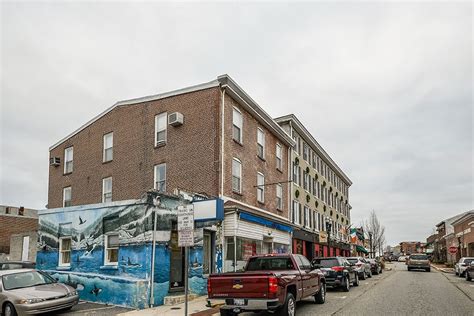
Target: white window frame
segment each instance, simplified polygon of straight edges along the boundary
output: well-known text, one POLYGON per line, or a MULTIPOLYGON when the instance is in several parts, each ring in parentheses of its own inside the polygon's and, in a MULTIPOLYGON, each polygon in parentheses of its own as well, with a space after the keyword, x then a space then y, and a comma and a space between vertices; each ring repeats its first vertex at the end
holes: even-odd
POLYGON ((276 208, 279 210, 282 210, 283 208, 282 202, 283 200, 282 196, 283 190, 282 186, 281 184, 277 184, 276 187, 276 192, 277 204, 276 208))
POLYGON ((257 201, 261 203, 264 203, 265 201, 265 177, 263 173, 259 172, 257 174, 257 201), (262 179, 264 181, 259 181, 262 179))
POLYGON ((233 116, 232 120, 233 124, 232 129, 232 138, 239 143, 242 143, 243 141, 243 116, 241 111, 235 107, 233 107, 233 116), (238 128, 239 130, 239 139, 236 139, 234 136, 234 127, 238 128), (238 116, 240 119, 240 125, 239 123, 236 119, 238 116))
POLYGON ((309 227, 309 208, 308 206, 304 206, 304 225, 305 227, 309 227))
POLYGON ((294 224, 300 225, 300 204, 297 200, 293 200, 293 215, 292 220, 294 224))
POLYGON ((165 112, 155 115, 155 138, 154 136, 155 142, 155 146, 161 145, 162 144, 166 144, 167 140, 167 133, 168 117, 167 112, 165 112), (159 119, 163 117, 165 118, 165 122, 164 127, 158 127, 159 119), (158 133, 164 131, 164 140, 162 140, 158 141, 158 133))
MULTIPOLYGON (((64 187, 63 190, 63 207, 67 207, 66 204, 66 191, 70 190, 69 191, 69 195, 70 197, 68 201, 69 201, 70 204, 72 200, 72 187, 70 186, 66 187, 64 187)), ((72 205, 67 205, 70 206, 72 205)))
POLYGON ((234 157, 232 160, 232 191, 241 194, 242 192, 242 163, 239 159, 234 157), (239 179, 239 186, 238 190, 235 190, 234 185, 234 177, 239 179), (234 170, 234 162, 238 163, 238 170, 234 170), (238 175, 234 174, 234 171, 237 171, 238 175))
POLYGON ((118 245, 115 247, 109 247, 109 238, 112 236, 117 236, 118 241, 119 239, 119 234, 114 232, 115 233, 109 233, 105 234, 104 243, 104 265, 112 265, 114 266, 118 265, 118 255, 119 245, 118 245), (117 261, 110 261, 109 258, 109 250, 113 250, 116 249, 117 251, 117 261))
POLYGON ((113 132, 109 132, 111 133, 108 133, 103 136, 103 162, 113 161, 113 132), (107 150, 110 150, 112 154, 110 159, 107 159, 106 154, 107 150), (107 140, 110 136, 111 140, 111 146, 107 147, 107 140))
POLYGON ((281 172, 282 168, 282 152, 283 152, 281 144, 277 143, 276 146, 276 169, 280 170, 281 172))
POLYGON ((64 149, 64 174, 72 173, 73 171, 73 155, 74 153, 73 146, 71 146, 69 147, 64 149), (71 166, 70 171, 68 171, 68 167, 67 169, 68 164, 69 162, 71 166), (70 158, 68 154, 68 153, 70 153, 70 158))
POLYGON ((103 179, 102 190, 102 203, 111 202, 113 198, 112 191, 113 193, 113 181, 112 177, 108 177, 103 179), (110 192, 106 192, 106 182, 109 181, 110 179, 110 192), (106 201, 107 199, 106 195, 109 194, 110 194, 110 201, 106 201))
POLYGON ((261 159, 265 159, 265 133, 262 128, 257 128, 257 156, 261 158, 261 159), (259 146, 261 146, 262 150, 262 155, 260 156, 259 150, 259 146), (259 139, 259 137, 261 134, 261 143, 259 139))
POLYGON ((69 267, 71 263, 71 259, 72 241, 72 236, 65 236, 59 238, 59 255, 58 266, 67 267, 69 267), (70 247, 68 250, 62 250, 62 245, 65 239, 69 239, 69 243, 70 247), (69 252, 69 261, 68 263, 64 263, 63 260, 63 255, 65 252, 69 252))
POLYGON ((159 190, 161 192, 166 192, 167 182, 167 167, 166 163, 162 163, 154 166, 154 189, 157 190, 158 190, 157 186, 157 171, 160 166, 164 166, 164 179, 160 179, 160 183, 163 182, 164 182, 164 190, 159 190))

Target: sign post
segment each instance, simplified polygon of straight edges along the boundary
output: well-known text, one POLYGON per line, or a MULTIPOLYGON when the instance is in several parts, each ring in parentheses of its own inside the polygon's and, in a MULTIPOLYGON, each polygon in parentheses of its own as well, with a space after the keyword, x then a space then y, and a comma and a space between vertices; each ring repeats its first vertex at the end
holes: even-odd
POLYGON ((188 266, 189 262, 188 253, 188 247, 194 245, 194 209, 193 205, 189 205, 185 206, 178 206, 178 247, 184 247, 185 255, 185 271, 184 276, 185 298, 185 316, 189 315, 188 314, 188 266))

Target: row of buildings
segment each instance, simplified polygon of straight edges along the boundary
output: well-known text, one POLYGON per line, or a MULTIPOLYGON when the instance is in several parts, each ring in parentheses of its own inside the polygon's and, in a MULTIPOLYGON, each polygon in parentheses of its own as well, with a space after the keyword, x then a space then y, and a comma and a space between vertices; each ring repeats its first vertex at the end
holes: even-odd
MULTIPOLYGON (((56 273, 72 283, 99 274, 110 290, 118 283, 132 283, 131 293, 141 293, 141 299, 127 298, 126 305, 138 307, 163 303, 170 292, 183 290, 183 271, 185 259, 196 269, 191 275, 195 282, 191 289, 198 294, 205 293, 205 278, 209 273, 241 270, 249 256, 256 254, 290 252, 303 254, 310 259, 317 256, 349 255, 351 251, 350 235, 351 213, 348 190, 353 183, 297 118, 293 114, 274 119, 226 74, 213 81, 166 93, 118 102, 50 147, 49 185, 47 210, 40 212, 38 266, 56 273), (173 214, 177 207, 193 203, 197 218, 195 235, 196 245, 189 259, 178 246, 176 220, 173 214), (157 290, 150 291, 159 298, 146 301, 142 297, 151 297, 146 285, 151 274, 151 284, 157 284, 157 290)), ((99 281, 94 277, 89 283, 95 287, 83 295, 86 299, 110 302, 110 298, 102 299, 93 291, 99 281)))
POLYGON ((432 253, 432 257, 435 262, 451 264, 451 265, 457 262, 462 257, 474 257, 474 210, 470 210, 444 220, 440 222, 436 225, 436 232, 428 237, 426 243, 427 253, 432 253))

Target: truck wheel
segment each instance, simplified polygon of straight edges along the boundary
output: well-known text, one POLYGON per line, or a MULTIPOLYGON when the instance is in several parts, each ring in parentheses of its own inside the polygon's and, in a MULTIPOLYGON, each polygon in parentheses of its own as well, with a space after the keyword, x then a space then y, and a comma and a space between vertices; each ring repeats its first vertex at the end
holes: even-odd
POLYGON ((326 287, 325 283, 322 283, 321 286, 320 291, 316 294, 314 295, 315 301, 318 304, 323 304, 325 303, 326 291, 326 287))
POLYGON ((232 310, 228 309, 220 309, 220 315, 223 316, 232 316, 236 315, 232 310))
POLYGON ((353 286, 359 286, 359 282, 360 284, 358 274, 357 272, 355 275, 355 281, 353 282, 353 286))
POLYGON ((285 303, 275 314, 275 315, 280 316, 293 316, 295 315, 296 303, 294 298, 292 294, 290 293, 288 293, 286 297, 285 303))

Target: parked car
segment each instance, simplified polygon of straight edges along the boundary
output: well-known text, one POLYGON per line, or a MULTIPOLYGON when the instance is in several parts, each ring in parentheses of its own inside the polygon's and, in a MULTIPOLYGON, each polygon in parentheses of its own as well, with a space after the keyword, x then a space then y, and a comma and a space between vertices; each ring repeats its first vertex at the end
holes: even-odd
POLYGON ((469 265, 466 268, 464 273, 465 273, 466 282, 467 281, 472 281, 472 280, 474 277, 474 261, 471 261, 469 265))
POLYGON ((345 259, 350 262, 348 263, 354 264, 354 267, 357 272, 360 279, 365 280, 366 278, 370 278, 372 277, 371 266, 369 262, 364 258, 360 257, 349 257, 345 259))
POLYGON ((370 265, 370 267, 372 274, 377 275, 380 273, 380 275, 383 271, 381 262, 375 259, 367 259, 370 265))
POLYGON ((77 291, 68 285, 58 282, 46 273, 32 269, 18 269, 14 270, 4 270, 0 271, 0 304, 3 316, 12 316, 30 314, 47 313, 58 310, 66 310, 71 308, 78 303, 79 299, 77 291))
POLYGON ((5 262, 0 262, 0 270, 5 270, 20 269, 25 268, 34 269, 36 265, 35 264, 35 263, 27 261, 3 261, 5 262))
POLYGON ((225 304, 220 309, 220 315, 233 315, 249 311, 271 311, 278 315, 295 315, 296 302, 308 297, 314 297, 315 302, 321 304, 325 302, 326 294, 326 280, 322 272, 314 268, 306 257, 296 254, 272 254, 254 256, 250 257, 243 272, 239 272, 220 274, 211 274, 208 280, 208 305, 210 306, 221 300, 225 300, 225 304))
POLYGON ((399 256, 398 258, 398 262, 406 262, 407 258, 407 256, 399 256))
POLYGON ((429 273, 431 269, 430 262, 428 255, 424 254, 413 254, 408 257, 407 264, 408 271, 412 270, 413 269, 423 269, 429 273))
POLYGON ((455 274, 461 277, 463 277, 466 269, 474 259, 474 257, 462 257, 455 265, 455 274))
POLYGON ((350 263, 346 258, 342 257, 326 257, 322 258, 314 258, 312 262, 313 266, 320 269, 324 274, 326 281, 326 286, 337 287, 341 287, 343 291, 349 291, 351 285, 355 286, 359 286, 359 276, 354 264, 350 263))

